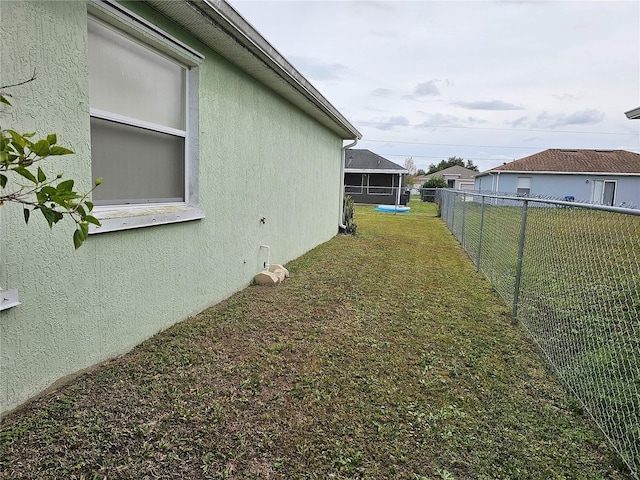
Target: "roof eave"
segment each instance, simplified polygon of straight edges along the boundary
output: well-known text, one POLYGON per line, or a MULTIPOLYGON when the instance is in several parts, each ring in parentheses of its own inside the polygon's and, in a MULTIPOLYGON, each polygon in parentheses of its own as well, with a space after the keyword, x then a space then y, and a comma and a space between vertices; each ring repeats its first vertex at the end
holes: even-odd
POLYGON ((539 175, 577 175, 600 176, 640 176, 640 172, 600 172, 578 171, 542 171, 520 170, 489 170, 479 174, 475 178, 492 174, 507 174, 530 175, 534 174, 539 175))
POLYGON ((217 53, 247 73, 272 89, 325 126, 345 139, 362 139, 362 134, 299 72, 248 22, 230 5, 223 0, 179 0, 175 1, 157 0, 146 0, 146 3, 189 32, 217 53))
POLYGON ((640 119, 640 107, 637 107, 637 108, 630 110, 626 112, 625 113, 628 119, 640 119))
POLYGON ((404 169, 386 169, 364 168, 344 168, 345 173, 377 173, 400 174, 409 174, 408 170, 404 169))

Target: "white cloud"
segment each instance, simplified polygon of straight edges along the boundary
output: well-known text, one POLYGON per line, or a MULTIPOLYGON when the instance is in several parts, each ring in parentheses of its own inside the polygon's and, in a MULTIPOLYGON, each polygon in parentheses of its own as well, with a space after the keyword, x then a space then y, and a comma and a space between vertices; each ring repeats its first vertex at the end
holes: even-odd
POLYGON ((406 117, 402 116, 394 116, 386 118, 379 118, 374 120, 370 122, 364 122, 376 129, 381 130, 391 130, 397 127, 403 127, 409 125, 409 121, 406 117))
POLYGON ((440 91, 436 85, 437 80, 428 80, 430 81, 423 82, 417 85, 413 92, 413 95, 421 97, 422 96, 438 96, 441 94, 440 91))
POLYGON ((522 127, 538 129, 555 129, 575 125, 592 125, 601 123, 605 119, 606 115, 602 112, 592 109, 588 109, 567 114, 565 113, 558 113, 554 114, 547 112, 541 112, 538 116, 531 120, 527 117, 520 117, 509 124, 514 127, 522 127))
POLYGON ((294 56, 287 59, 298 69, 304 71, 307 77, 311 80, 329 80, 342 78, 348 74, 349 69, 347 66, 337 63, 326 63, 305 57, 294 56))
POLYGON ((518 106, 511 103, 499 100, 492 100, 490 101, 455 101, 450 103, 453 105, 459 106, 466 109, 477 110, 522 110, 526 109, 522 106, 518 106))
POLYGON ((418 125, 417 124, 417 128, 431 128, 440 126, 456 126, 460 124, 460 118, 454 115, 439 113, 426 115, 426 120, 418 125))
POLYGON ((393 95, 394 95, 394 91, 390 89, 384 88, 377 88, 371 92, 372 97, 373 96, 382 97, 389 97, 393 95))
POLYGON ((476 162, 481 169, 490 167, 495 158, 516 158, 548 148, 618 148, 621 144, 640 152, 640 121, 628 121, 623 113, 640 105, 640 42, 630 40, 629 32, 640 32, 640 2, 541 2, 325 1, 258 1, 230 0, 232 4, 342 112, 365 135, 359 146, 383 154, 413 156, 418 165, 454 156, 474 158, 481 150, 484 163, 476 162), (384 129, 359 121, 368 120, 375 111, 384 129), (435 125, 439 128, 405 128, 409 125, 435 125), (541 129, 534 139, 526 129, 541 129), (479 115, 461 115, 465 110, 479 115), (585 132, 601 132, 595 136, 585 132))

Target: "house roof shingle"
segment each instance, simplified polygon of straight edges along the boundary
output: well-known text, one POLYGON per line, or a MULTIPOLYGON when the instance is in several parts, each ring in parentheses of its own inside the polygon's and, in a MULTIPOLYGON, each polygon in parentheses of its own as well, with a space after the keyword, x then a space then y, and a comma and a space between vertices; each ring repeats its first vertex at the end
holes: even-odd
POLYGON ((464 180, 469 178, 469 180, 474 179, 478 172, 458 165, 452 166, 425 176, 423 177, 426 181, 431 178, 436 177, 447 175, 459 175, 459 178, 464 180))
POLYGON ((408 173, 405 168, 366 149, 347 149, 345 156, 345 169, 356 170, 397 170, 397 173, 408 173))
POLYGON ((578 149, 574 150, 556 149, 549 149, 539 153, 513 161, 492 169, 485 173, 496 171, 538 172, 589 173, 615 173, 640 174, 640 154, 622 150, 600 150, 578 149))

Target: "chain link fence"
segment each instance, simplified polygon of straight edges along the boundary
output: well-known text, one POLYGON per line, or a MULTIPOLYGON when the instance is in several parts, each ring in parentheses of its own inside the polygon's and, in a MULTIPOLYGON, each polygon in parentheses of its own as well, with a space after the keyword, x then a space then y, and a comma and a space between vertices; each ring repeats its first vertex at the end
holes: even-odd
POLYGON ((637 480, 640 467, 640 210, 590 205, 566 201, 458 191, 442 189, 435 196, 442 218, 481 272, 485 275, 505 302, 512 307, 513 317, 523 325, 564 383, 603 432, 637 480))

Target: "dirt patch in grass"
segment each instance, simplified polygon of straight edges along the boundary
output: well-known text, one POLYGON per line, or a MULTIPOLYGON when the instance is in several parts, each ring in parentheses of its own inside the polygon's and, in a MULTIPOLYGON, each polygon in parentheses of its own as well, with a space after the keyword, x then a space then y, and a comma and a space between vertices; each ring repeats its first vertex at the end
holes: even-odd
POLYGON ((148 340, 128 354, 35 401, 4 420, 0 432, 1 478, 191 478, 282 479, 346 478, 467 479, 628 478, 596 430, 548 372, 530 341, 507 317, 507 310, 428 205, 412 201, 409 215, 382 214, 369 207, 357 207, 358 237, 338 236, 290 264, 291 277, 277 288, 250 287, 208 310, 148 340))

